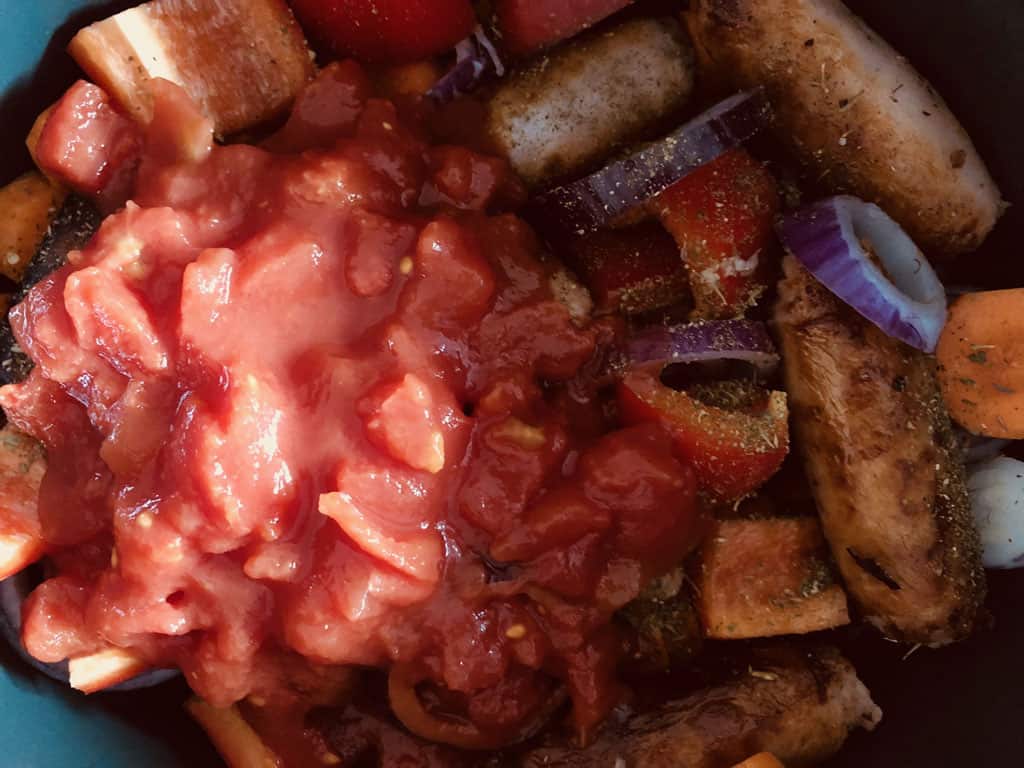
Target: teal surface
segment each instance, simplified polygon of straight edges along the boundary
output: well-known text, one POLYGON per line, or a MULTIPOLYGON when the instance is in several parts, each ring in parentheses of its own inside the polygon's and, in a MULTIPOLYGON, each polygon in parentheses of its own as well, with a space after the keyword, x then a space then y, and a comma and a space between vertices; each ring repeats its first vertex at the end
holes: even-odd
POLYGON ((55 32, 75 13, 88 8, 107 4, 102 0, 0 0, 0 48, 3 52, 3 58, 0 64, 0 94, 12 87, 24 82, 35 72, 46 48, 55 32))
MULTIPOLYGON (((0 767, 7 768, 172 768, 182 765, 169 746, 130 725, 100 703, 42 678, 5 652, 0 657, 0 767)), ((96 0, 0 0, 0 95, 6 96, 11 89, 35 88, 34 76, 54 35, 75 13, 94 6, 110 5, 96 0)), ((12 115, 6 105, 0 123, 27 122, 33 115, 12 115)), ((0 158, 19 148, 3 146, 0 152, 0 158)), ((49 93, 71 81, 45 88, 49 93)), ((5 160, 0 159, 0 170, 6 173, 5 160)), ((41 100, 49 94, 40 93, 41 100)))
POLYGON ((181 765, 169 749, 111 714, 83 695, 61 690, 59 685, 29 671, 11 667, 0 668, 0 742, 2 749, 0 764, 7 768, 168 768, 181 765))

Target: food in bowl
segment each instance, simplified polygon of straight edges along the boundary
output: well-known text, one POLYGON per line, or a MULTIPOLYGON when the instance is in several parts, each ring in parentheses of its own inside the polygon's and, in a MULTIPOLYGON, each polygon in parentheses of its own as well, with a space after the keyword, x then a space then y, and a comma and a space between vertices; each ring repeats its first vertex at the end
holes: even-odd
POLYGON ((973 293, 947 308, 943 264, 980 246, 1004 210, 998 190, 967 135, 929 84, 840 3, 830 0, 696 1, 680 16, 652 3, 495 3, 493 16, 462 1, 293 3, 321 54, 315 65, 300 26, 280 0, 151 1, 81 30, 69 49, 88 74, 39 118, 28 142, 39 171, 8 185, 7 275, 21 284, 10 313, 0 401, 7 418, 1 455, 3 607, 25 653, 83 692, 156 682, 177 668, 197 695, 188 706, 231 766, 316 764, 793 766, 824 759, 882 716, 853 667, 822 634, 864 620, 895 641, 941 647, 971 635, 985 595, 983 566, 1013 566, 1021 554, 1002 540, 1022 490, 1012 457, 966 467, 977 439, 1019 439, 1009 295, 973 293))

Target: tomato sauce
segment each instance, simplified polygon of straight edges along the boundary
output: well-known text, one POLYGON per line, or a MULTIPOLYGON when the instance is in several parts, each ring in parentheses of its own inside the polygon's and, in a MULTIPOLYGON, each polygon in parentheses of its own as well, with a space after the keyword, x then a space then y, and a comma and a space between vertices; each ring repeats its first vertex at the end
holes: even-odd
MULTIPOLYGON (((27 381, 0 389, 0 401, 12 423, 45 444, 50 464, 40 492, 40 521, 56 573, 26 603, 24 642, 35 657, 54 661, 113 645, 131 648, 155 664, 180 665, 193 689, 217 706, 267 692, 275 662, 391 667, 395 712, 417 734, 468 746, 501 745, 534 729, 548 702, 567 692, 580 730, 598 723, 620 694, 613 674, 619 646, 612 614, 692 548, 696 500, 694 473, 673 458, 669 436, 656 424, 615 430, 588 376, 608 328, 575 319, 551 289, 556 271, 527 225, 506 210, 522 199, 522 189, 502 161, 453 146, 432 146, 422 121, 371 95, 365 75, 351 62, 329 66, 301 97, 285 127, 262 146, 212 144, 210 127, 173 86, 157 84, 154 123, 129 138, 138 151, 131 197, 68 264, 37 285, 11 315, 18 342, 37 365, 27 381)), ((80 127, 56 123, 48 142, 73 141, 80 127)), ((121 144, 96 143, 125 166, 121 144)))

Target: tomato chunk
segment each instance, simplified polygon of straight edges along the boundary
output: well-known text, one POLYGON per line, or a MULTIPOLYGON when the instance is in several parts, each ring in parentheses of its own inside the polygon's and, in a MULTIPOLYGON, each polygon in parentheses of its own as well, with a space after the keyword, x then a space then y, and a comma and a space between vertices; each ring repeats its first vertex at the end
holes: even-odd
POLYGON ((696 304, 695 316, 706 319, 738 316, 754 305, 766 288, 763 272, 765 252, 773 243, 773 220, 780 207, 775 180, 766 168, 743 149, 736 149, 688 175, 653 200, 650 205, 676 240, 687 268, 696 304))
POLYGON ((54 106, 43 128, 36 150, 36 160, 44 172, 62 181, 83 194, 94 196, 104 193, 104 197, 126 197, 129 190, 141 147, 141 131, 135 122, 115 109, 108 95, 96 85, 80 80, 74 84, 54 106))
POLYGON ((307 31, 340 55, 349 55, 368 62, 393 62, 412 61, 441 53, 471 33, 476 20, 470 0, 292 0, 291 4, 307 31))
POLYGON ((658 422, 671 431, 677 454, 694 468, 701 486, 716 499, 723 502, 735 501, 749 495, 776 473, 788 452, 789 440, 787 399, 783 392, 771 392, 762 406, 740 410, 732 410, 708 405, 682 391, 672 390, 647 373, 631 373, 619 386, 619 401, 623 418, 630 423, 658 422))

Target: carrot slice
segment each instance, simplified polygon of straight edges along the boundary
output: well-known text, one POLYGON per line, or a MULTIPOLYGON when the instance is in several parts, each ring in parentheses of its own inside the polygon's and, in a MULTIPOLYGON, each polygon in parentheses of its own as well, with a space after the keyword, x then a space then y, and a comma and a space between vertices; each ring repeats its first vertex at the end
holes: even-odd
POLYGON ((967 294, 959 299, 950 308, 949 318, 936 350, 939 379, 945 401, 952 418, 974 434, 1010 439, 1024 439, 1024 288, 967 294))

